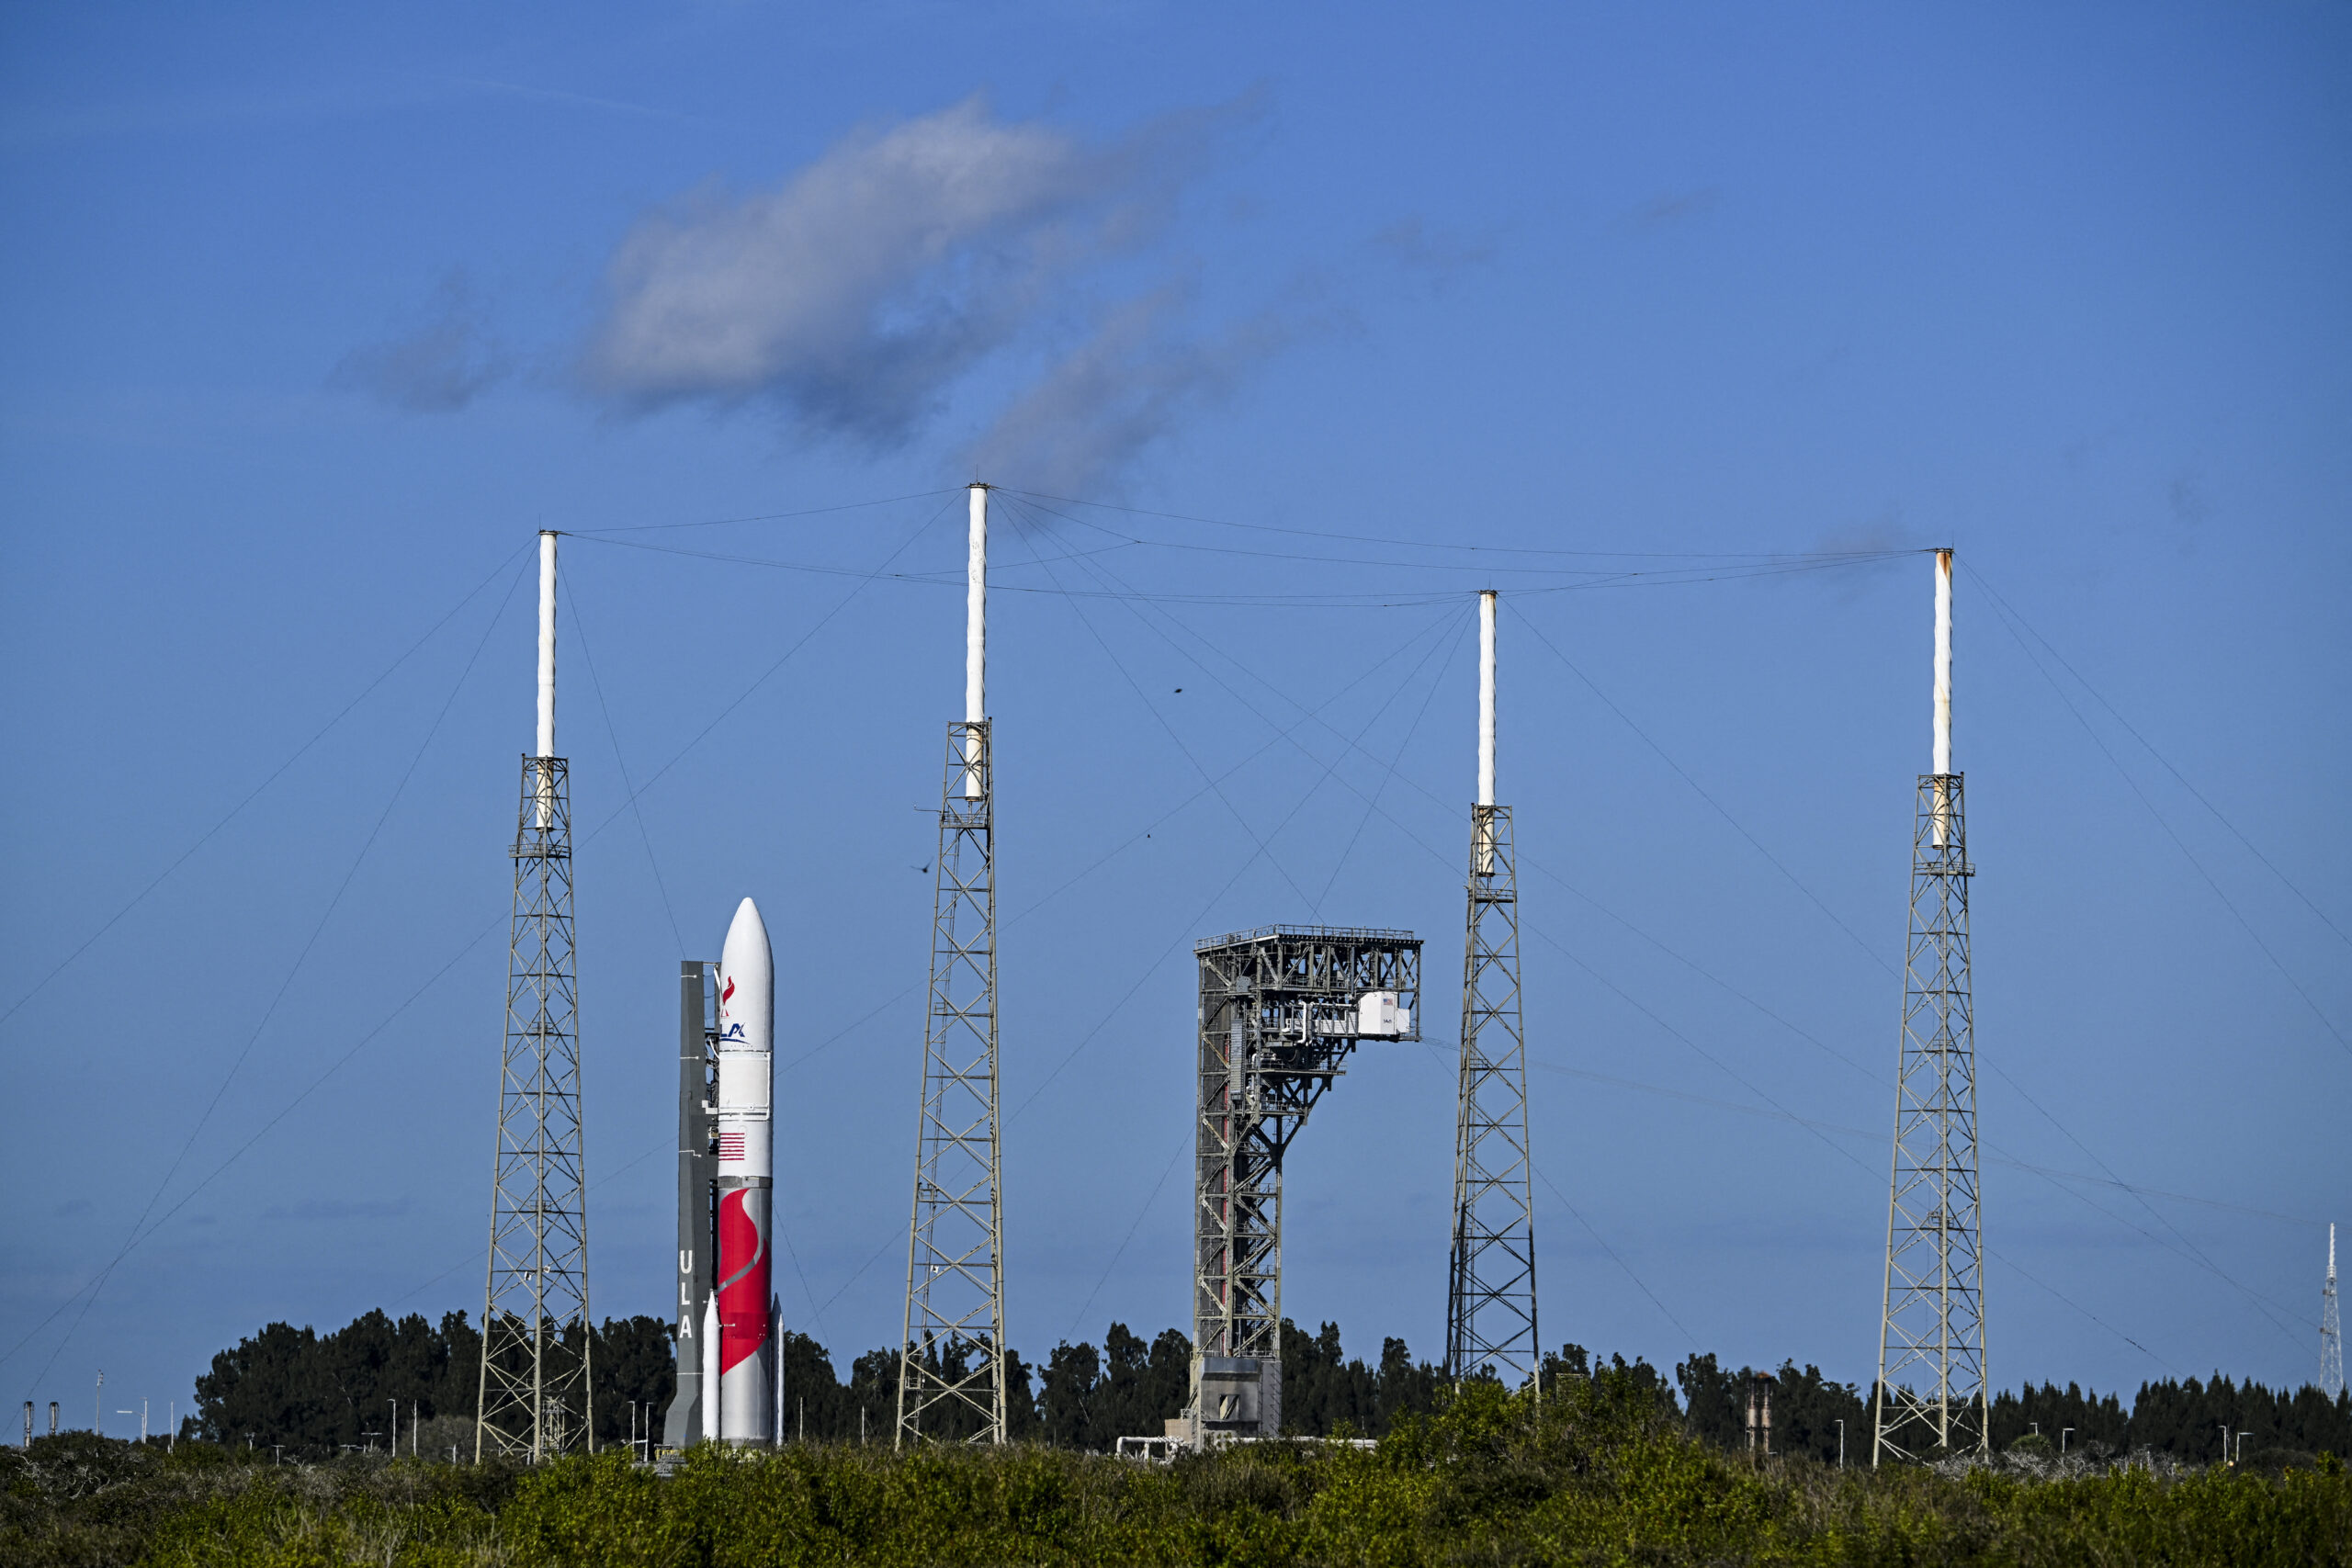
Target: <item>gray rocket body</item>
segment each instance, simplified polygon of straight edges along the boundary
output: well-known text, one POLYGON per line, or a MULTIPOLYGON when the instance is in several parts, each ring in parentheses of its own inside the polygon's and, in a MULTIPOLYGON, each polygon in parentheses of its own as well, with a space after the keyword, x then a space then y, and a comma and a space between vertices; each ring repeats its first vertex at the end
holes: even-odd
POLYGON ((676 1392, 665 1416, 662 1447, 679 1450, 705 1438, 705 1341, 710 1336, 707 1323, 715 1280, 716 1252, 713 1233, 712 1186, 716 1172, 709 1100, 712 1057, 706 1021, 708 1007, 707 965, 703 961, 684 961, 681 972, 678 1188, 675 1325, 676 1392))

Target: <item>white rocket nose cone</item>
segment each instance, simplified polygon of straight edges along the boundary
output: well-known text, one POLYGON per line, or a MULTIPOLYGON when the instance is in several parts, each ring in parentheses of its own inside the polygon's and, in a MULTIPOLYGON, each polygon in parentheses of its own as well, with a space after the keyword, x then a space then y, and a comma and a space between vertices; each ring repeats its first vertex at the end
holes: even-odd
POLYGON ((721 1049, 772 1050, 774 964, 770 941, 755 902, 747 897, 741 904, 726 936, 720 964, 720 1014, 721 1049))
POLYGON ((741 900, 731 922, 722 949, 722 963, 732 965, 739 958, 748 963, 752 961, 751 955, 756 951, 758 963, 772 964, 772 952, 767 932, 754 899, 747 897, 741 900))

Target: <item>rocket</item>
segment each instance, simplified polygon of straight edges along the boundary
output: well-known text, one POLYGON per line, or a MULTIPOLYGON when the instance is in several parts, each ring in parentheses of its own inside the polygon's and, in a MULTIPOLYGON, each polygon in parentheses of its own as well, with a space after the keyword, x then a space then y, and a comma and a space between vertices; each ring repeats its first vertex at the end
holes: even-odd
MULTIPOLYGON (((753 900, 745 897, 729 928, 718 968, 718 1190, 715 1314, 717 1387, 705 1383, 706 1431, 714 1404, 718 1436, 723 1442, 767 1444, 775 1439, 777 1345, 771 1277, 772 1251, 774 964, 770 940, 753 900)), ((702 1346, 706 1367, 714 1359, 712 1341, 702 1346)))

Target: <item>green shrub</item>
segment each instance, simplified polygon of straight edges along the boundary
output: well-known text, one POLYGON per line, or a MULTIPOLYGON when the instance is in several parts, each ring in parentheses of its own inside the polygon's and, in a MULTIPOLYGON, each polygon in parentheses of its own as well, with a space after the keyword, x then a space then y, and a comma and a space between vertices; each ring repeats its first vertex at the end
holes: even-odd
POLYGON ((440 1568, 594 1564, 601 1568, 775 1568, 794 1563, 1140 1563, 1358 1564, 1376 1568, 1467 1563, 1974 1563, 2297 1564, 2352 1562, 2352 1482, 2334 1459, 2287 1454, 2233 1472, 2119 1466, 2052 1480, 2039 1467, 1943 1465, 1845 1471, 1804 1456, 1754 1461, 1691 1439, 1637 1376, 1605 1370, 1549 1393, 1542 1404, 1487 1382, 1467 1383, 1428 1414, 1401 1413, 1376 1449, 1299 1442, 1243 1445, 1158 1466, 1037 1446, 914 1450, 813 1444, 764 1452, 699 1447, 668 1477, 609 1450, 526 1471, 356 1456, 316 1465, 282 1465, 197 1443, 171 1454, 79 1435, 0 1453, 0 1563, 16 1564, 440 1568))

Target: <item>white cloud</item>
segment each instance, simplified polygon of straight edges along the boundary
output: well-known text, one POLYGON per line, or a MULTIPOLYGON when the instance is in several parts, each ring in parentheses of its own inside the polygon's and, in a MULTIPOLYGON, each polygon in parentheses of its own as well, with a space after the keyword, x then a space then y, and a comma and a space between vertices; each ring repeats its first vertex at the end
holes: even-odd
POLYGON ((1224 399, 1250 368, 1290 342, 1295 329, 1272 313, 1247 319, 1208 337, 1188 336, 1179 329, 1187 291, 1171 285, 1109 311, 1088 340, 1056 363, 1040 380, 1006 408, 975 446, 976 471, 1013 476, 1019 484, 1079 498, 1102 492, 1134 457, 1188 414, 1224 399))
POLYGON ((905 438, 975 361, 1012 339, 1050 300, 1056 283, 1143 231, 1169 200, 1199 131, 1166 121, 1119 145, 1091 146, 1046 125, 998 122, 977 97, 918 119, 846 140, 775 190, 731 200, 708 191, 639 221, 611 264, 609 302, 582 366, 592 388, 635 405, 775 396, 809 426, 885 443, 905 438))
POLYGON ((1048 364, 1032 386, 1010 391, 976 450, 994 471, 1027 483, 1098 484, 1183 412, 1215 400, 1246 365, 1288 335, 1264 319, 1200 336, 1185 331, 1187 288, 1135 282, 1135 263, 1164 231, 1187 182, 1201 170, 1220 133, 1255 112, 1250 103, 1164 117, 1117 141, 1091 141, 1044 123, 999 121, 977 96, 920 118, 847 138, 775 189, 735 197, 707 189, 642 219, 618 246, 610 266, 607 304, 580 362, 588 387, 625 407, 767 402, 805 433, 890 446, 913 440, 980 363, 1003 350, 1000 365, 1048 364), (1075 350, 1064 349, 1073 323, 1094 323, 1075 350), (1113 272, 1125 278, 1126 299, 1103 298, 1113 272))

